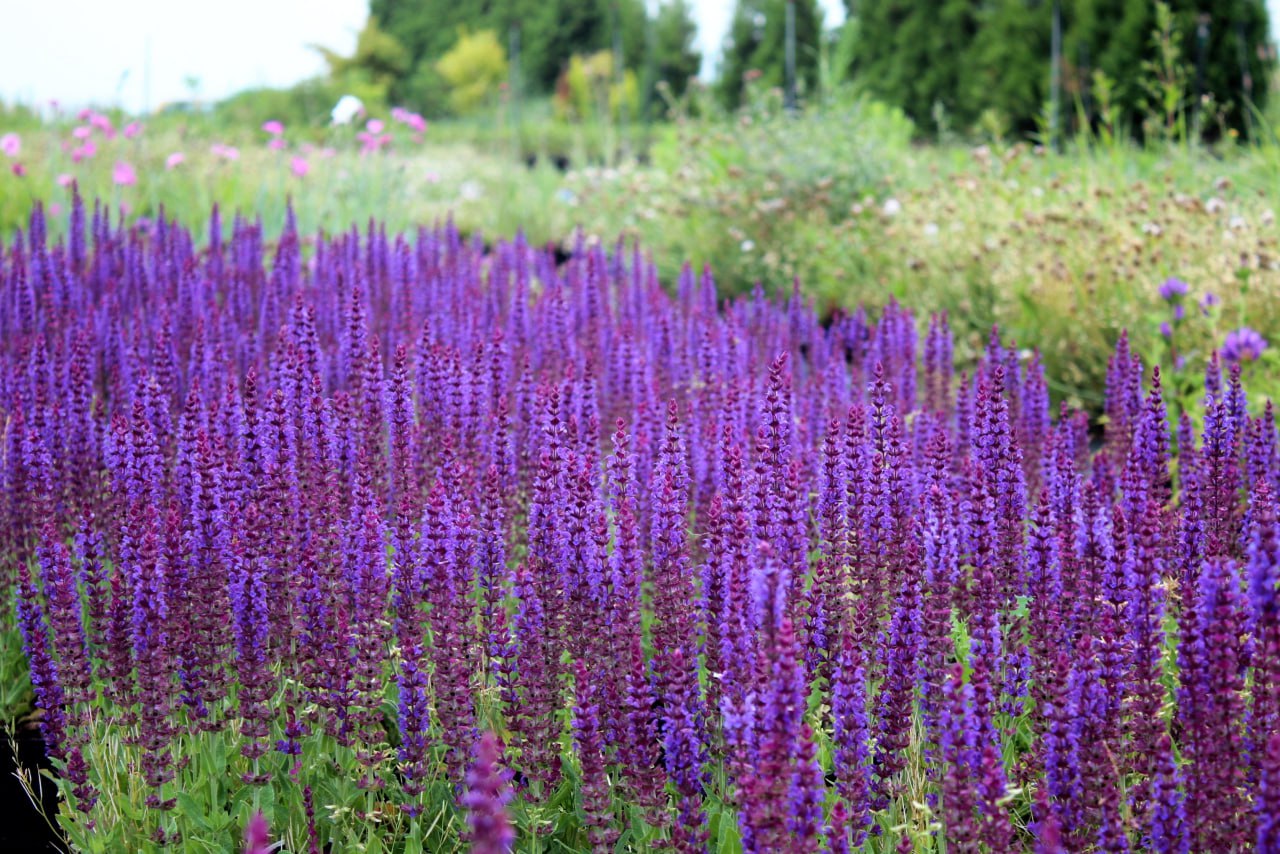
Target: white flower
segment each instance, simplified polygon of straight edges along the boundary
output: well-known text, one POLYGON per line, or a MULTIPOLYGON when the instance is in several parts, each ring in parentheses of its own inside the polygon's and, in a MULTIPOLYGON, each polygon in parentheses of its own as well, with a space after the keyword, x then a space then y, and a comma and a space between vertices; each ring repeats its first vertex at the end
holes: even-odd
POLYGON ((924 225, 923 230, 925 235, 932 238, 937 236, 939 232, 939 225, 935 222, 929 222, 924 225))
POLYGON ((1208 213, 1213 214, 1219 213, 1225 209, 1225 203, 1221 198, 1214 196, 1209 199, 1206 203, 1205 208, 1208 213))
POLYGON ((882 209, 885 216, 889 217, 893 217, 900 213, 902 209, 901 203, 895 198, 891 197, 884 202, 882 209))
POLYGON ((749 239, 747 239, 742 241, 740 245, 741 251, 745 253, 751 252, 755 247, 755 242, 749 239))
POLYGON ((331 120, 334 125, 348 125, 358 115, 364 112, 364 106, 361 100, 354 95, 346 94, 341 97, 331 112, 331 120))

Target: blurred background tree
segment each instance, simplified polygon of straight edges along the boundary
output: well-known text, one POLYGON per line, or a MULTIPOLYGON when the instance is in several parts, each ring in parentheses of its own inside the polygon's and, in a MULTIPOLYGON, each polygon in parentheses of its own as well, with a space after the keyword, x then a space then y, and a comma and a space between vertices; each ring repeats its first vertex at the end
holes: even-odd
MULTIPOLYGON (((1041 123, 1050 94, 1052 0, 845 0, 853 35, 843 70, 875 96, 901 108, 928 134, 940 132, 940 117, 952 129, 969 131, 981 117, 1018 134, 1030 134, 1041 123)), ((1153 0, 1060 0, 1064 47, 1061 59, 1064 95, 1078 102, 1064 104, 1064 115, 1082 115, 1091 125, 1099 120, 1092 80, 1099 71, 1113 84, 1109 95, 1122 127, 1141 135, 1145 117, 1164 108, 1153 102, 1153 89, 1167 89, 1169 58, 1187 74, 1181 109, 1188 114, 1199 108, 1204 114, 1200 124, 1210 136, 1223 127, 1247 134, 1253 114, 1264 107, 1273 60, 1266 7, 1261 0, 1169 0, 1170 28, 1162 36, 1153 0)))
POLYGON ((718 90, 725 104, 731 108, 740 105, 746 75, 750 73, 766 86, 783 86, 785 79, 785 22, 787 2, 795 2, 796 70, 798 86, 807 91, 815 90, 817 84, 822 40, 822 16, 816 0, 738 0, 724 49, 718 90))
POLYGON ((850 75, 876 97, 901 108, 924 130, 935 133, 946 126, 965 127, 977 116, 977 105, 967 96, 965 67, 978 30, 978 4, 968 0, 888 0, 859 4, 856 39, 852 51, 850 75))
POLYGON ((457 114, 464 115, 488 104, 508 75, 507 53, 491 28, 469 34, 464 27, 459 33, 458 42, 434 65, 437 71, 450 88, 450 105, 457 114))
POLYGON ((653 23, 653 64, 654 84, 665 83, 671 96, 675 98, 683 97, 691 80, 698 74, 702 61, 701 52, 696 48, 697 27, 689 0, 666 0, 659 7, 653 23))
MULTIPOLYGON (((1165 133, 1171 108, 1184 132, 1250 134, 1253 116, 1263 108, 1274 63, 1266 9, 1262 0, 1168 0, 1167 26, 1161 28, 1155 0, 845 0, 847 16, 839 31, 824 33, 819 0, 736 0, 714 84, 721 101, 731 110, 740 104, 747 74, 769 87, 784 84, 786 7, 795 6, 797 79, 801 91, 815 92, 824 60, 832 83, 845 82, 907 113, 922 135, 1033 136, 1045 126, 1051 93, 1051 32, 1055 5, 1059 8, 1062 33, 1060 126, 1078 130, 1097 129, 1107 108, 1119 129, 1140 137, 1152 127, 1151 114, 1161 114, 1165 133)), ((610 85, 621 95, 628 86, 639 88, 639 101, 652 103, 659 82, 678 98, 702 66, 692 0, 370 0, 371 19, 351 58, 328 55, 334 76, 381 87, 390 100, 436 116, 460 108, 438 63, 458 46, 458 32, 488 32, 507 56, 519 98, 545 98, 598 67, 600 52, 611 52, 610 85)), ((574 97, 561 95, 560 113, 579 113, 574 97)))

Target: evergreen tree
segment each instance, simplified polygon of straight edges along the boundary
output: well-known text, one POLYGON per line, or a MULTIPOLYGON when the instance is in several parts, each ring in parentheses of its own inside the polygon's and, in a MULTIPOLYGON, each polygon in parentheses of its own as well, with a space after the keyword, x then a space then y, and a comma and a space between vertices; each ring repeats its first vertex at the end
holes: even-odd
POLYGON ((961 100, 976 115, 990 110, 1004 123, 1006 131, 1024 136, 1037 130, 1038 122, 1049 99, 1052 0, 995 0, 979 14, 977 33, 965 61, 966 72, 961 100))
POLYGON ((859 4, 852 73, 874 96, 902 108, 918 126, 930 132, 939 131, 938 119, 945 114, 947 125, 954 129, 967 129, 977 114, 966 82, 972 50, 978 30, 980 4, 974 0, 881 0, 859 4))
POLYGON ((781 86, 785 83, 785 24, 787 3, 793 1, 795 8, 796 57, 797 86, 812 92, 817 87, 822 35, 822 16, 816 0, 738 0, 725 47, 718 87, 727 106, 736 107, 741 101, 744 76, 749 70, 759 72, 762 85, 781 86))
POLYGON ((674 96, 679 97, 685 93, 690 79, 697 75, 701 66, 702 57, 696 46, 697 27, 693 17, 692 8, 688 0, 665 0, 659 8, 653 24, 654 80, 665 82, 674 96))
MULTIPOLYGON (((1208 27, 1203 93, 1212 95, 1216 108, 1222 110, 1228 126, 1244 133, 1252 127, 1251 110, 1261 110, 1265 105, 1269 81, 1274 65, 1267 8, 1261 0, 1201 0, 1190 2, 1172 3, 1182 36, 1183 54, 1190 70, 1191 90, 1188 97, 1194 97, 1194 84, 1197 53, 1196 30, 1201 19, 1208 27)), ((1212 133, 1214 128, 1206 125, 1205 132, 1212 133)))

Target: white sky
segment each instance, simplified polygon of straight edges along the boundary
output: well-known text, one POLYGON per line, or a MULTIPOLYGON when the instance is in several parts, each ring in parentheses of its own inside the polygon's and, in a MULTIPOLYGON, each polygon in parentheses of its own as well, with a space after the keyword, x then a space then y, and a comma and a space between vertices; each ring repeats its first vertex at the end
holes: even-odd
MULTIPOLYGON (((132 111, 192 97, 185 78, 198 78, 201 98, 218 99, 248 86, 286 86, 323 71, 323 61, 307 44, 318 43, 348 53, 367 14, 367 0, 109 0, 0 0, 0 100, 39 104, 55 98, 68 106, 119 104, 132 111)), ((693 0, 699 26, 698 44, 704 55, 704 75, 714 72, 734 6, 734 0, 693 0)), ((829 27, 843 21, 843 0, 820 0, 829 27)), ((1274 33, 1280 23, 1280 0, 1267 0, 1274 33)))

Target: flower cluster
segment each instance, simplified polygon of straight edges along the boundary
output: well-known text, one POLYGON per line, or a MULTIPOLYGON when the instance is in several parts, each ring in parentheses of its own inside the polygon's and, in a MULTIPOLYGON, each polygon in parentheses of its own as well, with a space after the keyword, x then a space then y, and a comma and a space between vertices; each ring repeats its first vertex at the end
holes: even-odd
MULTIPOLYGON (((271 826, 280 837, 348 850, 341 810, 358 810, 361 827, 397 827, 422 850, 511 850, 517 836, 554 835, 567 850, 664 847, 697 852, 735 832, 745 852, 884 849, 946 839, 950 850, 1237 850, 1274 845, 1280 820, 1279 459, 1274 412, 1250 406, 1239 371, 1208 366, 1203 424, 1170 423, 1159 381, 1121 339, 1109 366, 1102 438, 1082 412, 1052 412, 1041 362, 992 335, 981 356, 958 372, 946 317, 922 324, 903 306, 822 318, 801 295, 720 300, 712 274, 686 268, 668 290, 638 250, 581 244, 565 262, 518 239, 489 245, 445 227, 396 236, 377 226, 303 240, 290 214, 277 241, 243 217, 226 227, 216 209, 203 240, 164 218, 132 229, 76 200, 63 241, 53 242, 40 208, 0 259, 1 546, 45 734, 77 821, 106 820, 122 773, 150 791, 148 818, 176 832, 198 831, 174 818, 211 759, 184 751, 225 737, 219 780, 273 788, 271 826), (99 738, 128 732, 120 770, 83 760, 99 738)), ((246 844, 267 845, 259 818, 246 844)))

